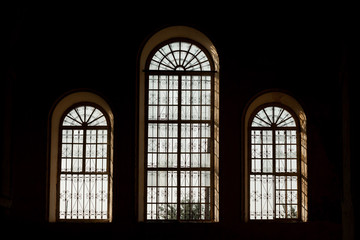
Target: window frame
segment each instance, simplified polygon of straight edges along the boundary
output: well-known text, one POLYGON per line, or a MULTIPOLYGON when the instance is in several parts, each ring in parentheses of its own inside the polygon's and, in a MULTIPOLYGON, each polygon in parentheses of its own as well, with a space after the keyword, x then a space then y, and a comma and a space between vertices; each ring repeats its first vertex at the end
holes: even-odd
MULTIPOLYGON (((111 148, 111 126, 109 117, 105 110, 99 105, 95 103, 91 102, 77 102, 68 108, 63 114, 60 120, 59 132, 59 136, 58 161, 57 187, 56 212, 56 221, 59 222, 110 222, 110 207, 112 199, 111 197, 112 195, 111 191, 112 187, 112 177, 111 148), (74 219, 60 218, 60 196, 59 198, 60 190, 60 176, 63 174, 68 175, 72 175, 76 174, 81 175, 107 175, 108 179, 107 194, 107 219, 84 219, 86 218, 78 219, 74 219), (106 146, 107 144, 106 163, 106 172, 99 172, 93 171, 87 172, 83 170, 80 172, 72 171, 66 172, 62 172, 61 168, 62 148, 62 132, 64 129, 71 130, 80 129, 78 130, 83 130, 83 143, 81 144, 83 149, 86 144, 86 130, 98 130, 102 129, 107 131, 107 139, 106 146), (73 110, 78 107, 82 107, 89 106, 99 110, 102 113, 106 120, 106 126, 64 126, 63 123, 66 116, 73 110)), ((85 153, 83 150, 83 164, 82 166, 85 170, 85 164, 84 160, 86 159, 85 153)))
POLYGON ((113 173, 113 141, 114 117, 111 108, 105 99, 92 90, 81 89, 79 90, 73 90, 62 95, 53 105, 49 113, 48 124, 48 155, 47 170, 48 168, 47 177, 47 220, 50 222, 78 222, 82 223, 101 222, 112 222, 113 196, 113 181, 112 177, 113 173), (73 106, 80 103, 84 103, 95 104, 99 109, 101 108, 104 115, 108 122, 109 131, 108 136, 109 140, 108 144, 109 164, 110 164, 109 171, 109 192, 108 219, 99 221, 101 219, 94 219, 95 221, 89 221, 81 219, 74 221, 70 219, 58 219, 58 175, 60 175, 59 169, 60 161, 59 157, 60 153, 59 148, 61 144, 61 135, 60 129, 65 112, 73 106))
MULTIPOLYGON (((172 38, 187 38, 197 42, 206 49, 211 56, 211 60, 214 62, 215 90, 218 93, 215 96, 215 118, 218 123, 219 117, 219 71, 220 67, 219 62, 219 57, 216 49, 214 45, 208 37, 198 30, 188 26, 176 25, 174 26, 166 27, 155 32, 146 39, 140 48, 137 61, 138 78, 137 85, 137 99, 136 124, 137 126, 136 143, 137 141, 135 158, 137 159, 136 164, 137 175, 136 180, 137 191, 136 194, 137 205, 136 209, 137 219, 140 222, 146 222, 145 201, 145 195, 144 191, 145 181, 144 171, 145 161, 145 128, 145 97, 147 93, 145 92, 146 72, 146 63, 150 54, 159 44, 172 38)), ((217 205, 217 214, 214 220, 215 222, 219 221, 219 213, 218 209, 219 203, 219 194, 217 190, 215 200, 217 205)), ((217 189, 219 184, 219 169, 218 171, 219 163, 215 167, 215 175, 217 189)), ((219 135, 219 126, 215 126, 218 130, 214 132, 218 138, 219 135)), ((219 157, 219 147, 215 151, 218 160, 219 157)))
MULTIPOLYGON (((301 105, 296 99, 286 92, 278 89, 268 89, 254 96, 248 103, 243 112, 243 122, 242 147, 243 151, 242 158, 243 178, 242 191, 244 196, 242 208, 243 212, 242 217, 245 222, 308 222, 308 200, 307 159, 307 133, 306 129, 307 121, 305 113, 301 105), (254 117, 260 109, 273 105, 280 106, 291 114, 296 124, 297 132, 297 157, 298 189, 298 218, 294 219, 275 219, 275 214, 273 219, 250 219, 250 191, 251 157, 251 124, 254 117)), ((276 198, 274 198, 274 205, 276 202, 276 198)))
MULTIPOLYGON (((250 153, 248 156, 248 176, 255 175, 269 175, 274 177, 274 191, 276 191, 276 176, 283 176, 287 177, 296 176, 297 178, 297 204, 298 214, 297 218, 276 218, 276 196, 274 196, 273 209, 274 215, 274 219, 250 219, 250 221, 275 221, 296 222, 300 221, 301 217, 301 162, 300 157, 301 152, 300 143, 300 132, 299 121, 292 109, 285 105, 275 102, 267 103, 258 106, 253 112, 249 120, 248 133, 248 137, 247 141, 249 142, 248 147, 248 152, 251 153, 253 145, 251 141, 252 135, 252 130, 258 130, 260 131, 267 130, 272 132, 272 142, 271 146, 272 150, 272 154, 271 158, 273 163, 272 167, 273 171, 268 173, 262 171, 259 173, 255 173, 251 171, 252 163, 252 157, 250 153), (296 173, 289 173, 285 171, 280 173, 276 173, 275 156, 276 152, 275 131, 280 130, 288 131, 295 130, 296 132, 296 163, 297 169, 296 173), (278 107, 288 111, 291 115, 295 122, 295 126, 289 127, 277 127, 273 126, 267 127, 255 127, 251 126, 256 115, 263 109, 268 107, 278 107)), ((250 191, 250 179, 247 186, 250 191)), ((250 209, 250 200, 248 208, 250 209)), ((285 202, 286 206, 289 205, 285 202)), ((287 187, 285 191, 288 191, 287 187)))
MULTIPOLYGON (((148 132, 147 127, 149 123, 165 124, 174 123, 178 125, 178 133, 177 140, 178 138, 177 164, 177 168, 165 168, 170 171, 170 170, 177 171, 177 183, 178 199, 176 204, 177 206, 177 216, 175 220, 147 219, 147 192, 146 188, 148 187, 147 181, 147 177, 145 177, 144 186, 144 213, 145 221, 149 222, 154 221, 166 221, 189 222, 213 222, 214 220, 215 203, 214 176, 214 142, 215 118, 214 114, 215 78, 214 63, 211 56, 205 48, 199 43, 191 39, 183 37, 179 37, 175 38, 171 38, 158 44, 150 53, 146 61, 145 78, 145 103, 145 147, 148 143, 148 132), (209 204, 210 208, 210 219, 206 220, 190 220, 186 219, 184 220, 180 219, 180 200, 179 202, 180 194, 180 171, 190 171, 194 168, 181 168, 180 163, 180 139, 181 141, 180 128, 181 124, 187 123, 192 124, 201 124, 205 122, 209 124, 211 129, 211 133, 210 140, 211 144, 210 157, 210 202, 209 204), (177 120, 150 120, 147 118, 148 114, 149 98, 149 75, 160 76, 178 76, 178 86, 181 86, 181 76, 209 76, 211 79, 211 90, 210 120, 183 120, 180 118, 180 109, 182 105, 180 100, 181 96, 181 87, 177 88, 178 96, 178 116, 177 120), (199 48, 207 57, 210 65, 210 71, 181 71, 173 70, 175 71, 167 70, 150 70, 150 63, 155 53, 164 46, 176 42, 187 42, 192 44, 199 48)), ((147 154, 145 154, 144 165, 144 176, 147 176, 148 167, 147 166, 147 154)), ((201 167, 197 170, 202 171, 201 167)), ((143 150, 147 153, 146 149, 143 150)))

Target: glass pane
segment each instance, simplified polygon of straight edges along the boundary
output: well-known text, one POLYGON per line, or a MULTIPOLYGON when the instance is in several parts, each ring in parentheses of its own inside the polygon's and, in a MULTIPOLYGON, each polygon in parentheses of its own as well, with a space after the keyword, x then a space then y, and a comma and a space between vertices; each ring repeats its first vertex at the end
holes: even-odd
POLYGON ((250 219, 274 219, 274 211, 273 213, 274 205, 274 196, 273 192, 274 186, 274 176, 270 175, 250 175, 250 219))

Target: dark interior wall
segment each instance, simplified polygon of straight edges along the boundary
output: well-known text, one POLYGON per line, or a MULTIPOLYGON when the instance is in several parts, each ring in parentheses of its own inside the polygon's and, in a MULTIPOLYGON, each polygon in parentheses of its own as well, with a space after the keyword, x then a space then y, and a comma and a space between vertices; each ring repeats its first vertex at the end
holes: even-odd
MULTIPOLYGON (((143 8, 132 7, 125 10, 109 6, 93 7, 26 7, 12 8, 7 12, 8 23, 4 33, 9 42, 5 49, 2 96, 2 106, 1 128, 2 138, 1 217, 10 229, 21 227, 35 234, 39 231, 65 236, 116 236, 124 233, 161 239, 180 231, 176 235, 179 239, 188 236, 195 238, 204 236, 228 239, 241 237, 257 239, 268 238, 286 239, 290 234, 294 239, 339 239, 342 234, 342 132, 342 99, 340 72, 345 38, 341 24, 335 19, 322 20, 292 17, 289 21, 260 13, 242 15, 236 14, 236 10, 222 12, 226 16, 216 13, 200 14, 198 9, 183 15, 184 9, 170 13, 147 5, 143 8), (215 224, 149 224, 136 222, 136 139, 137 61, 141 46, 152 33, 171 25, 185 25, 193 27, 207 35, 217 48, 220 60, 220 221, 215 224), (107 100, 114 113, 114 173, 113 224, 47 224, 47 206, 48 123, 51 110, 55 102, 66 93, 78 89, 86 89, 97 92, 107 100), (255 95, 269 89, 280 89, 295 97, 303 106, 308 119, 309 222, 305 224, 245 223, 243 218, 242 167, 242 115, 246 106, 255 95)), ((246 10, 239 11, 244 14, 246 10)))

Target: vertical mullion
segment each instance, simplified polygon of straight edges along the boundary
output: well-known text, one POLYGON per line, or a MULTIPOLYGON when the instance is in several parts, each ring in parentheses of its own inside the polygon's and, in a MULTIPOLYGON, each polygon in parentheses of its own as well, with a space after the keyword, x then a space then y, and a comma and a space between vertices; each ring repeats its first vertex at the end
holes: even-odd
MULTIPOLYGON (((86 175, 85 173, 86 165, 86 155, 87 137, 87 129, 85 128, 83 128, 83 154, 82 158, 83 162, 81 172, 83 173, 84 181, 85 183, 86 179, 86 175)), ((89 194, 88 192, 89 197, 88 201, 89 209, 89 220, 91 217, 91 201, 90 203, 91 195, 91 180, 89 177, 89 194)), ((83 190, 84 194, 83 201, 84 204, 83 204, 85 207, 85 195, 86 197, 85 190, 85 186, 83 186, 83 190)))
POLYGON ((210 105, 210 117, 211 127, 210 140, 211 138, 210 147, 210 179, 211 177, 210 184, 210 200, 209 204, 210 212, 210 219, 213 220, 214 218, 215 198, 215 193, 214 195, 215 190, 214 183, 215 173, 214 168, 214 161, 215 149, 214 145, 215 135, 214 130, 215 132, 214 125, 215 125, 214 121, 215 97, 215 78, 213 74, 210 77, 211 84, 210 85, 211 100, 210 105))
MULTIPOLYGON (((199 104, 200 104, 199 110, 200 108, 200 112, 199 114, 201 123, 198 124, 198 133, 200 140, 201 143, 202 139, 202 125, 203 127, 202 120, 203 120, 202 113, 202 108, 203 104, 202 97, 203 90, 202 86, 203 76, 199 76, 200 89, 199 94, 200 92, 199 100, 200 100, 199 104)), ((198 196, 197 203, 199 207, 198 211, 198 215, 199 215, 198 219, 202 219, 201 212, 202 205, 201 201, 202 187, 202 172, 204 171, 199 171, 200 175, 199 177, 198 196)), ((198 155, 198 159, 200 166, 201 169, 202 165, 202 151, 200 151, 198 155)), ((204 217, 204 220, 206 220, 206 214, 204 217)), ((204 205, 206 210, 207 206, 205 205, 204 205)), ((207 143, 210 144, 211 144, 211 142, 207 143)))
POLYGON ((87 134, 87 130, 86 128, 82 128, 83 132, 83 150, 82 163, 82 167, 81 172, 85 174, 86 162, 86 152, 87 140, 86 142, 87 134))
MULTIPOLYGON (((76 196, 75 194, 77 201, 76 199, 77 207, 76 211, 77 213, 76 212, 77 218, 78 220, 79 216, 79 197, 78 199, 79 190, 80 174, 76 174, 78 175, 77 179, 77 183, 76 196)), ((79 143, 79 135, 78 137, 78 145, 79 143)), ((78 133, 80 136, 80 133, 78 129, 78 133)))
POLYGON ((260 188, 260 207, 261 211, 260 216, 261 219, 263 219, 263 178, 264 174, 263 169, 263 150, 264 146, 263 139, 264 133, 263 135, 263 131, 264 130, 260 131, 260 165, 261 163, 260 170, 260 183, 261 181, 260 188))
POLYGON ((177 157, 177 187, 176 185, 177 191, 177 220, 179 221, 181 216, 180 213, 180 207, 181 183, 181 170, 180 166, 181 162, 181 114, 182 110, 181 106, 182 96, 182 90, 181 86, 182 80, 183 75, 178 75, 178 116, 177 120, 178 128, 178 135, 177 140, 178 138, 177 157))
MULTIPOLYGON (((166 157, 166 169, 167 167, 166 175, 167 179, 166 180, 166 198, 165 202, 166 210, 166 218, 168 221, 169 213, 168 215, 169 205, 168 201, 169 191, 169 163, 168 165, 169 149, 170 143, 169 130, 170 124, 168 123, 166 123, 166 136, 167 140, 166 157)), ((167 76, 167 105, 168 121, 170 118, 170 106, 169 108, 170 102, 170 78, 171 77, 167 76)), ((171 141, 171 145, 173 143, 172 139, 171 141)))
POLYGON ((70 168, 71 170, 70 169, 71 174, 71 178, 70 193, 71 191, 70 200, 70 219, 72 218, 73 204, 73 186, 74 174, 73 169, 74 153, 74 135, 72 136, 71 155, 71 161, 70 165, 71 164, 70 168))
MULTIPOLYGON (((89 170, 90 174, 91 175, 93 175, 95 179, 95 196, 94 194, 95 200, 95 219, 97 219, 98 215, 97 217, 98 208, 97 204, 98 196, 97 191, 98 191, 97 187, 98 181, 98 175, 96 173, 96 167, 98 152, 98 148, 97 139, 95 139, 95 156, 94 160, 95 164, 95 172, 92 174, 91 171, 91 159, 89 160, 90 166, 89 170)), ((96 132, 95 137, 97 137, 97 133, 96 132)))
POLYGON ((288 218, 288 197, 287 199, 288 191, 288 181, 289 177, 287 173, 288 173, 288 168, 287 164, 288 158, 288 150, 287 145, 288 147, 287 140, 287 130, 284 130, 284 145, 285 163, 285 218, 288 218))
MULTIPOLYGON (((85 129, 83 129, 83 141, 82 139, 83 154, 82 159, 83 157, 83 163, 81 171, 84 172, 85 167, 86 167, 84 163, 85 162, 84 160, 86 157, 86 134, 87 130, 85 129)), ((83 218, 85 218, 85 203, 86 199, 85 198, 86 194, 85 190, 86 186, 85 187, 86 177, 84 173, 83 176, 83 182, 84 180, 83 187, 83 218)), ((89 218, 90 220, 90 203, 88 200, 89 208, 89 213, 88 211, 89 218)))
POLYGON ((95 138, 96 136, 95 143, 95 150, 96 148, 95 157, 95 163, 94 170, 96 174, 98 171, 97 167, 98 157, 98 131, 99 130, 95 129, 95 138))
POLYGON ((193 129, 194 125, 192 121, 194 120, 193 117, 193 111, 194 93, 192 86, 193 84, 193 76, 191 75, 189 76, 190 80, 190 141, 189 158, 189 169, 190 179, 188 193, 189 191, 189 198, 187 202, 186 200, 186 205, 185 209, 188 209, 189 212, 188 213, 189 215, 185 217, 188 220, 192 218, 193 216, 192 211, 191 196, 193 189, 193 182, 194 172, 191 167, 192 154, 192 150, 194 146, 193 129))
POLYGON ((261 172, 260 177, 260 219, 264 218, 263 217, 263 176, 261 172))
POLYGON ((159 196, 158 177, 158 172, 159 154, 158 150, 159 146, 159 132, 160 114, 160 83, 161 75, 157 75, 157 85, 158 83, 157 90, 157 103, 156 101, 157 107, 157 120, 156 118, 157 124, 156 129, 157 133, 156 138, 156 154, 157 164, 156 168, 157 168, 155 172, 156 172, 155 187, 156 191, 155 196, 156 200, 155 201, 155 214, 157 221, 159 218, 158 211, 159 199, 158 194, 159 196))
POLYGON ((265 145, 264 144, 263 137, 264 139, 264 133, 263 135, 264 130, 261 130, 260 133, 260 140, 261 138, 260 145, 260 165, 261 163, 260 170, 262 175, 264 172, 263 166, 264 164, 263 165, 264 161, 264 157, 263 159, 264 152, 263 150, 265 145))
POLYGON ((297 200, 298 211, 297 209, 298 215, 298 219, 302 220, 302 177, 301 160, 302 162, 301 155, 301 133, 299 129, 301 129, 302 128, 298 128, 296 131, 296 137, 297 153, 296 157, 297 157, 296 161, 297 161, 297 200))
POLYGON ((272 154, 273 172, 273 177, 274 175, 273 182, 273 188, 274 204, 273 202, 274 210, 273 208, 274 219, 276 219, 277 209, 276 198, 277 180, 277 175, 275 175, 276 171, 276 130, 274 127, 272 130, 272 154))

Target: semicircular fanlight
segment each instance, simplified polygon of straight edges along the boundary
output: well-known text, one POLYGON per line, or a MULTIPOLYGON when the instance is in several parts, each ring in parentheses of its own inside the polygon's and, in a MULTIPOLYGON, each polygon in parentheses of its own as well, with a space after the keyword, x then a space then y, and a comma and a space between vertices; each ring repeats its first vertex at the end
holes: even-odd
POLYGON ((175 71, 210 71, 211 69, 210 63, 208 58, 206 54, 197 46, 189 42, 183 41, 176 41, 165 45, 155 52, 150 62, 149 69, 150 70, 175 71))
POLYGON ((83 106, 76 107, 70 111, 69 112, 65 117, 63 121, 63 126, 85 126, 83 125, 90 126, 107 126, 107 121, 103 113, 98 109, 92 106, 86 105, 81 105, 83 106))
POLYGON ((293 117, 288 111, 283 108, 274 106, 269 106, 271 107, 266 107, 259 110, 253 119, 251 126, 254 127, 273 127, 271 126, 280 127, 295 127, 296 125, 295 121, 293 117))

